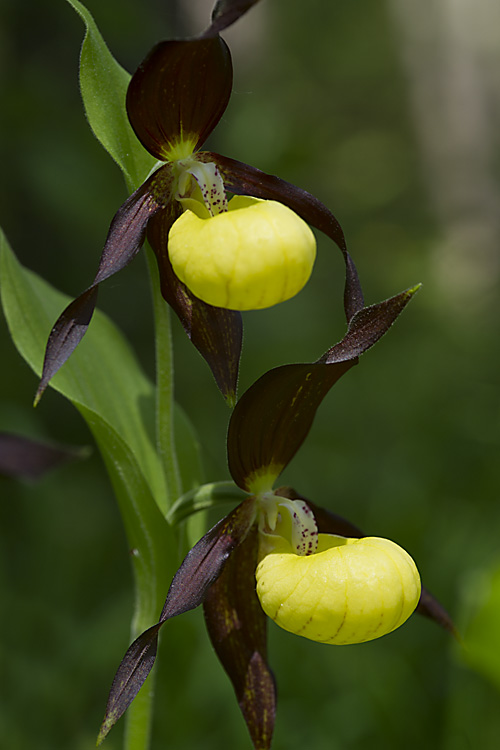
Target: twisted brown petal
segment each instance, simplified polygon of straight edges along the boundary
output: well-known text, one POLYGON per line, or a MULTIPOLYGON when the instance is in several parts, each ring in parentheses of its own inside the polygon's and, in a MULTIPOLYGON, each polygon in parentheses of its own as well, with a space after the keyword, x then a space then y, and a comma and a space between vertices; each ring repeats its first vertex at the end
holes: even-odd
POLYGON ((267 647, 266 618, 255 591, 255 570, 257 562, 258 540, 257 527, 254 527, 245 540, 233 553, 220 576, 207 592, 204 602, 204 612, 208 632, 214 648, 232 683, 243 715, 255 747, 261 750, 267 750, 271 744, 276 708, 276 691, 273 675, 267 663, 267 647))
POLYGON ((286 205, 304 219, 307 223, 323 232, 335 242, 343 254, 346 270, 346 280, 344 292, 344 305, 347 322, 351 320, 355 313, 363 308, 363 296, 356 268, 352 259, 347 250, 345 239, 341 226, 333 214, 313 195, 276 176, 267 174, 247 164, 210 152, 203 152, 197 156, 201 160, 216 163, 223 177, 227 189, 232 192, 270 200, 276 200, 286 205))
POLYGON ((242 318, 239 312, 211 306, 194 296, 186 286, 178 279, 173 270, 168 255, 167 247, 168 233, 173 222, 177 217, 173 209, 168 208, 155 216, 148 226, 148 239, 155 252, 159 269, 162 295, 176 313, 188 336, 208 364, 219 388, 230 405, 235 402, 238 373, 242 344, 242 318))
POLYGON ((97 273, 92 284, 65 309, 56 322, 49 336, 46 349, 41 380, 35 398, 35 403, 38 402, 51 379, 73 352, 87 331, 96 305, 99 284, 122 269, 130 263, 141 248, 144 241, 147 223, 155 213, 169 202, 171 194, 171 169, 169 165, 165 165, 156 172, 137 190, 124 203, 113 218, 102 253, 97 273))
POLYGON ((244 541, 254 522, 255 516, 255 498, 247 498, 228 515, 213 527, 188 553, 173 579, 158 623, 151 627, 139 636, 128 649, 118 669, 112 684, 98 740, 99 745, 134 699, 155 663, 159 630, 169 619, 195 608, 201 604, 208 590, 221 574, 232 552, 244 541))

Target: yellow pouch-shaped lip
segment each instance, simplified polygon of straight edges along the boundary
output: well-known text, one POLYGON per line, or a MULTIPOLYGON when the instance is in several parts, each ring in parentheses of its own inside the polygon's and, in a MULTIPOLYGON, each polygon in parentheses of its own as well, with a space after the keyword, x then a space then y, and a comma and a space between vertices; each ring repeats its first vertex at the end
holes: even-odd
POLYGON ((228 204, 228 211, 212 216, 202 216, 187 209, 173 225, 169 234, 168 246, 169 256, 175 273, 197 297, 212 305, 237 310, 262 309, 291 298, 303 288, 310 276, 316 255, 316 243, 312 231, 300 217, 281 203, 242 196, 234 196, 228 204))
POLYGON ((353 644, 375 639, 392 631, 405 622, 418 604, 421 588, 419 573, 411 557, 400 547, 391 541, 375 537, 352 539, 324 534, 319 534, 317 552, 308 556, 297 556, 284 538, 278 539, 275 550, 263 557, 256 570, 257 592, 263 609, 280 627, 313 640, 333 644, 353 644))

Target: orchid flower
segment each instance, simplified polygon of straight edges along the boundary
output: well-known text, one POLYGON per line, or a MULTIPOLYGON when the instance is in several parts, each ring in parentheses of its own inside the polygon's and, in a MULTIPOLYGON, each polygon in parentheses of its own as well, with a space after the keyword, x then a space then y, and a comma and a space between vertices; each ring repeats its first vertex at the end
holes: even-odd
POLYGON ((305 439, 318 407, 329 390, 388 329, 415 293, 417 286, 379 304, 363 308, 352 318, 345 337, 314 363, 283 365, 267 372, 242 395, 231 416, 228 432, 228 462, 231 476, 246 498, 211 530, 190 550, 172 581, 159 621, 139 636, 129 648, 115 676, 99 738, 101 742, 132 701, 154 665, 159 630, 171 618, 203 604, 208 633, 219 658, 232 683, 255 749, 267 750, 271 744, 276 708, 275 681, 267 661, 266 614, 281 627, 298 635, 329 644, 358 643, 383 636, 403 624, 415 609, 453 632, 453 624, 444 609, 421 585, 417 568, 409 554, 392 541, 366 536, 352 523, 312 503, 290 487, 272 488, 305 439))
MULTIPOLYGON (((258 0, 225 0, 216 4, 209 28, 198 37, 188 40, 159 42, 139 66, 129 84, 126 101, 128 117, 140 143, 159 161, 148 178, 120 207, 111 224, 96 275, 92 284, 61 313, 48 338, 42 375, 35 401, 39 399, 50 380, 75 349, 87 330, 96 305, 99 285, 129 264, 141 248, 147 236, 157 258, 162 295, 175 312, 191 340, 207 362, 227 402, 234 405, 242 339, 241 311, 274 305, 295 295, 306 283, 312 271, 316 249, 314 236, 308 224, 322 231, 338 245, 345 259, 347 297, 363 304, 356 269, 348 253, 342 229, 332 213, 312 195, 278 178, 219 154, 199 150, 217 124, 227 107, 232 87, 232 64, 229 48, 219 34, 255 4, 258 0), (235 195, 228 202, 227 191, 235 195)), ((349 319, 360 306, 345 311, 349 319)))

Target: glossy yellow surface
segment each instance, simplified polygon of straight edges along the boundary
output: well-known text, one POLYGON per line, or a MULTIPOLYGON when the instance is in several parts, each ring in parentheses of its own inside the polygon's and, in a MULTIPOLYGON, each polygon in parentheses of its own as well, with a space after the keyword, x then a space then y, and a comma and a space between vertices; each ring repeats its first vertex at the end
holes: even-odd
POLYGON ((214 306, 240 310, 262 309, 291 298, 303 288, 310 276, 316 255, 316 244, 314 236, 307 224, 289 208, 280 203, 236 195, 228 204, 228 211, 211 217, 204 211, 186 210, 170 229, 168 245, 169 256, 176 274, 197 297, 214 306))
POLYGON ((392 631, 405 622, 418 604, 421 589, 420 577, 414 562, 407 552, 391 541, 373 536, 356 540, 320 533, 317 552, 308 556, 300 556, 294 553, 290 544, 282 537, 276 536, 275 550, 264 556, 256 569, 257 591, 263 609, 280 627, 313 640, 333 644, 353 644, 375 639, 392 631))

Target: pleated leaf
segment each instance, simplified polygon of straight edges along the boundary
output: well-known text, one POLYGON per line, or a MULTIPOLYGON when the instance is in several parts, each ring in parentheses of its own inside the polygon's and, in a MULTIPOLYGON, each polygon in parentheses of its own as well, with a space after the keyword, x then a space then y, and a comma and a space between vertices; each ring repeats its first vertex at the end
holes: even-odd
MULTIPOLYGON (((135 621, 138 631, 155 618, 168 581, 168 572, 173 563, 174 546, 170 527, 166 522, 158 504, 166 511, 167 503, 163 472, 154 446, 154 393, 152 385, 143 373, 124 338, 107 317, 98 312, 95 317, 92 330, 65 368, 54 377, 53 387, 72 402, 85 419, 96 440, 110 474, 126 529, 130 549, 136 552, 131 558, 138 583, 138 589, 142 594, 135 621)), ((2 233, 0 239, 0 257, 1 299, 10 334, 20 354, 37 374, 41 372, 44 342, 57 311, 68 299, 36 275, 20 266, 2 233)))

